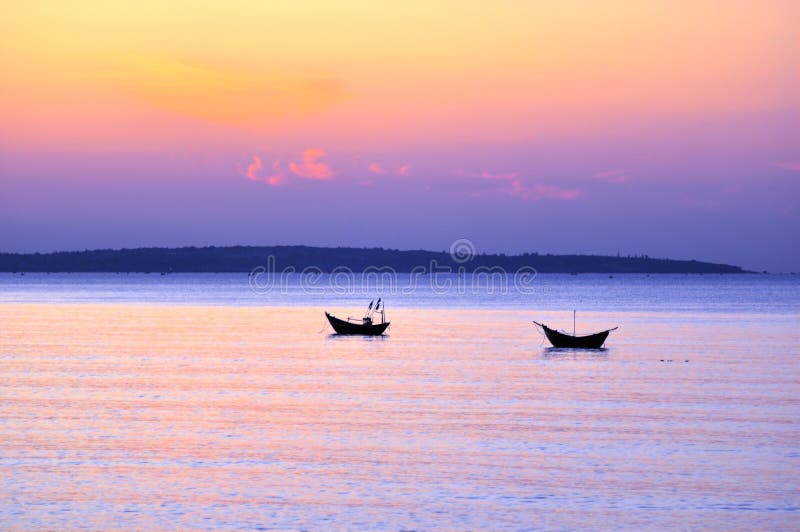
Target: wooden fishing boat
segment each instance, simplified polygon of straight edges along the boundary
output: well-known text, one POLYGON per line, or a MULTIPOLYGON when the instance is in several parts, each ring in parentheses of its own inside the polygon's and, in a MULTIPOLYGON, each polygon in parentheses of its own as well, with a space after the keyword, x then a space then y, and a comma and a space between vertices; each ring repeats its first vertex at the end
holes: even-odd
POLYGON ((534 321, 532 322, 541 328, 553 347, 564 348, 601 349, 610 332, 616 330, 618 327, 583 336, 577 336, 575 333, 575 321, 573 322, 574 326, 572 335, 552 329, 541 323, 534 321))
POLYGON ((363 318, 355 319, 349 317, 345 320, 338 318, 325 311, 325 316, 337 334, 344 335, 362 335, 375 336, 382 335, 390 325, 390 322, 385 321, 385 312, 381 305, 381 300, 380 298, 373 309, 373 302, 371 302, 366 313, 363 318), (381 322, 377 323, 373 322, 373 315, 380 309, 381 322))

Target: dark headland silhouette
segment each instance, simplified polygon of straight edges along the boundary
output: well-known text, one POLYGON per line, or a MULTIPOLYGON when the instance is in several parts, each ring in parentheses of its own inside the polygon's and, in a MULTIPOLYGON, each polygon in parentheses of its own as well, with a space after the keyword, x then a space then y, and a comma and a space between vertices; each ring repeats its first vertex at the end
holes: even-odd
POLYGON ((440 268, 451 268, 455 271, 471 272, 478 268, 502 268, 508 271, 515 271, 525 266, 544 273, 747 273, 738 266, 686 260, 656 259, 645 256, 562 255, 527 253, 514 255, 496 254, 478 254, 464 262, 456 262, 448 252, 440 252, 375 248, 287 246, 237 246, 205 247, 110 249, 45 253, 0 253, 0 271, 10 272, 249 272, 259 266, 268 266, 268 257, 274 257, 273 265, 277 272, 293 266, 298 272, 306 268, 317 268, 324 272, 331 272, 337 267, 359 272, 369 268, 391 268, 398 272, 407 272, 440 268))

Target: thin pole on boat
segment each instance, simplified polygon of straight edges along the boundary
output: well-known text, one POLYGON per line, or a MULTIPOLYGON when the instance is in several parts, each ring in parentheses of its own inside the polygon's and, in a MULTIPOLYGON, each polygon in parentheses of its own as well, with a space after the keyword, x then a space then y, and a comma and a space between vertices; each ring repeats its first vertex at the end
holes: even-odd
POLYGON ((379 298, 376 305, 375 306, 369 316, 371 318, 374 313, 378 310, 381 304, 381 298, 379 298))
POLYGON ((576 310, 574 310, 573 313, 573 336, 576 336, 576 325, 575 327, 576 319, 576 310))

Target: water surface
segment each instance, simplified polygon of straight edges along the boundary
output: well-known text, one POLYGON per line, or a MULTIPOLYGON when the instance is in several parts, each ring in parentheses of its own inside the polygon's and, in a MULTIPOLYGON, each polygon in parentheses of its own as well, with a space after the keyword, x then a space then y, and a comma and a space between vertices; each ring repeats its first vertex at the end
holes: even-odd
POLYGON ((115 282, 115 275, 3 275, 0 284, 0 529, 321 529, 713 528, 717 529, 794 528, 800 509, 800 412, 798 350, 798 283, 787 276, 677 277, 551 276, 537 295, 439 294, 421 288, 417 305, 412 293, 390 297, 391 331, 383 338, 335 338, 324 327, 322 308, 356 314, 362 295, 253 294, 241 276, 134 276, 135 282, 115 282), (571 328, 571 307, 580 292, 579 332, 620 325, 603 352, 548 350, 530 319, 571 328))

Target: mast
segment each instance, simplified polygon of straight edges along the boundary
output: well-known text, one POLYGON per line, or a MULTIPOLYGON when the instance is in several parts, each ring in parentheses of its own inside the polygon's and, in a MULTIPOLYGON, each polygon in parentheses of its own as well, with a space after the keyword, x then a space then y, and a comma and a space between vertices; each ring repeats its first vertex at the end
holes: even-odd
POLYGON ((576 310, 573 310, 573 336, 576 336, 576 325, 575 327, 576 319, 576 310))
POLYGON ((381 306, 382 298, 378 298, 378 300, 370 315, 371 318, 374 313, 374 312, 378 311, 380 306, 381 306))

